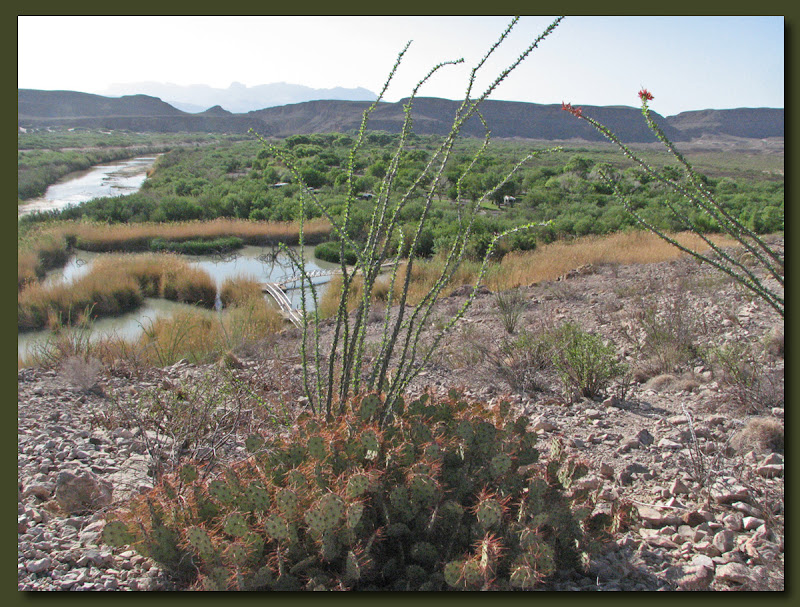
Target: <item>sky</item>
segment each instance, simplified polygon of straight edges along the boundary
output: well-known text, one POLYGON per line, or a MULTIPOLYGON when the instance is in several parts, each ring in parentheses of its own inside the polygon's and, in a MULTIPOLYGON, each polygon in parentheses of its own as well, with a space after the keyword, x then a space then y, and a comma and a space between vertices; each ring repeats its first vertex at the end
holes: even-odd
MULTIPOLYGON (((225 88, 235 82, 248 86, 284 82, 317 88, 362 87, 379 93, 399 53, 408 41, 413 41, 383 99, 394 102, 409 95, 419 80, 438 62, 464 58, 464 65, 442 67, 419 91, 420 96, 463 99, 471 68, 480 60, 510 22, 510 17, 312 17, 18 16, 18 88, 69 90, 102 94, 114 83, 155 82, 225 88)), ((571 101, 574 105, 639 105, 637 93, 644 86, 655 96, 649 107, 666 117, 683 111, 745 107, 784 107, 784 17, 759 17, 576 17, 567 17, 493 93, 491 99, 551 104, 571 101)), ((474 91, 481 91, 553 21, 554 17, 523 17, 478 73, 474 91)))

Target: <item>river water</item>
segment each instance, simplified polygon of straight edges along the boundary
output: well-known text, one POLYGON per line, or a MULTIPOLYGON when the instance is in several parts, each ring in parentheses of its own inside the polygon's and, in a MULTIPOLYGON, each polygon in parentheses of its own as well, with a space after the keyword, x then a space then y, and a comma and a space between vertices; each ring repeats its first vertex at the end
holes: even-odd
MULTIPOLYGON (((97 198, 135 193, 145 181, 147 171, 157 159, 155 155, 98 165, 88 170, 71 174, 48 188, 44 196, 19 206, 19 216, 32 212, 61 209, 97 198)), ((277 282, 295 274, 287 257, 282 255, 275 259, 271 249, 248 246, 229 255, 221 256, 184 256, 190 263, 207 271, 219 288, 226 278, 237 276, 251 276, 263 282, 277 282)), ((114 335, 134 340, 155 318, 188 309, 189 305, 147 297, 143 306, 132 312, 119 317, 99 319, 91 324, 90 339, 114 335)), ((64 267, 51 271, 44 279, 46 283, 70 282, 89 271, 94 260, 101 254, 80 251, 70 259, 64 267)), ((23 356, 31 349, 45 344, 52 335, 49 330, 18 333, 18 355, 23 356)), ((308 272, 338 268, 338 264, 333 264, 313 258, 313 247, 305 247, 304 256, 308 272)), ((300 290, 290 286, 287 294, 295 307, 300 309, 300 290)), ((329 277, 319 277, 314 283, 321 285, 328 281, 329 277)), ((324 287, 317 288, 320 297, 324 287)), ((299 248, 293 247, 294 252, 299 253, 299 248)), ((308 308, 312 307, 309 296, 308 308)))
POLYGON ((121 196, 134 193, 140 189, 146 178, 147 171, 157 159, 157 154, 97 165, 87 170, 69 174, 48 188, 42 197, 31 199, 18 206, 18 217, 35 212, 57 210, 83 203, 96 198, 121 196))
MULTIPOLYGON (((213 255, 183 256, 190 265, 203 269, 209 273, 219 289, 226 279, 238 276, 247 276, 263 282, 277 282, 297 275, 286 256, 280 254, 274 261, 271 254, 273 249, 254 246, 246 246, 239 250, 225 256, 213 255)), ((128 339, 135 339, 157 318, 192 309, 190 305, 154 298, 146 298, 143 306, 127 314, 117 317, 99 319, 93 322, 89 336, 93 340, 116 335, 128 339)), ((50 271, 43 282, 49 285, 72 282, 88 272, 96 259, 105 254, 80 251, 69 259, 64 267, 50 271)), ((48 329, 18 333, 18 355, 23 356, 33 349, 44 345, 52 335, 48 329)), ((313 247, 307 246, 304 251, 305 265, 307 272, 334 269, 339 269, 339 265, 313 258, 313 247)), ((301 308, 301 296, 298 282, 288 286, 287 294, 295 308, 301 308)), ((318 296, 323 295, 325 283, 329 281, 329 277, 314 278, 318 296)), ((313 302, 309 294, 307 301, 307 309, 313 309, 313 302)), ((293 251, 299 255, 300 247, 292 247, 293 251)))

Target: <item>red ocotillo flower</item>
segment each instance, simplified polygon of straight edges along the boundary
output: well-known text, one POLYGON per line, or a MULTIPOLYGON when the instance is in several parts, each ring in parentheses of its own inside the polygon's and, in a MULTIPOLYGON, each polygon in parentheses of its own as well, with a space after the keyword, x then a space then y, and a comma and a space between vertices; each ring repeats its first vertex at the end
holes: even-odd
POLYGON ((562 101, 562 110, 567 111, 573 115, 577 117, 581 117, 582 113, 582 108, 578 107, 573 107, 571 103, 566 103, 562 101))
POLYGON ((654 97, 647 89, 643 88, 639 91, 638 95, 642 101, 648 101, 653 99, 654 97))

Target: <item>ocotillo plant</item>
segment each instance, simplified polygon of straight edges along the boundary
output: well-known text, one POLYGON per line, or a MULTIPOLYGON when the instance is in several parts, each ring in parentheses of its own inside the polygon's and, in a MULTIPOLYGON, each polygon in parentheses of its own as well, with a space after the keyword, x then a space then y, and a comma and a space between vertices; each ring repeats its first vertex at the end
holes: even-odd
MULTIPOLYGON (((519 18, 514 18, 503 33, 471 71, 464 99, 455 113, 451 129, 408 189, 397 192, 395 180, 412 126, 412 108, 420 87, 444 66, 461 63, 462 59, 439 63, 419 82, 404 105, 404 120, 396 148, 375 197, 367 236, 363 243, 355 241, 350 215, 356 201, 354 174, 357 154, 363 143, 370 115, 383 97, 409 45, 401 52, 377 100, 366 110, 349 156, 347 171, 347 198, 341 219, 334 218, 304 181, 299 170, 286 150, 261 139, 268 153, 285 163, 301 187, 301 218, 305 218, 307 205, 313 205, 330 221, 341 246, 342 290, 329 350, 323 354, 320 347, 319 316, 309 313, 306 290, 317 304, 317 294, 305 271, 303 255, 292 255, 303 283, 301 306, 304 320, 301 353, 303 362, 305 391, 313 410, 330 420, 342 414, 349 395, 376 389, 387 394, 381 424, 390 418, 393 404, 425 364, 445 333, 461 318, 473 300, 495 246, 499 239, 515 231, 528 228, 530 223, 496 235, 488 248, 475 287, 467 301, 434 338, 432 346, 422 356, 418 351, 420 336, 427 327, 434 304, 462 261, 476 214, 482 202, 506 183, 523 163, 546 149, 529 154, 494 188, 472 203, 459 207, 459 230, 439 277, 418 305, 407 310, 406 303, 419 239, 430 216, 431 206, 460 131, 470 118, 477 117, 485 128, 485 141, 457 182, 458 201, 462 182, 485 152, 490 140, 490 131, 480 112, 480 106, 498 86, 561 23, 558 17, 505 69, 498 74, 480 95, 472 97, 476 75, 499 45, 503 43, 519 18), (373 285, 387 262, 393 262, 381 342, 369 373, 364 372, 365 339, 373 285), (409 247, 399 223, 400 213, 413 196, 422 194, 423 208, 409 247), (348 314, 347 303, 357 274, 363 282, 361 301, 353 314, 348 314), (399 295, 395 296, 395 285, 399 280, 400 253, 392 253, 391 242, 401 242, 396 251, 407 250, 406 269, 399 295), (355 250, 357 261, 353 268, 346 266, 344 249, 355 250)), ((302 222, 299 239, 303 242, 302 222)))
POLYGON ((605 137, 620 148, 623 154, 632 160, 651 178, 666 186, 668 190, 680 194, 688 203, 687 208, 674 204, 665 197, 663 203, 685 228, 697 234, 710 248, 711 252, 703 253, 681 244, 643 217, 620 189, 618 182, 609 170, 601 170, 601 175, 614 190, 617 197, 640 225, 681 250, 725 273, 770 305, 783 317, 784 313, 784 257, 765 243, 759 236, 730 214, 716 200, 705 184, 703 179, 676 148, 653 118, 648 104, 654 97, 651 92, 644 88, 638 92, 641 103, 641 111, 648 126, 655 136, 666 148, 678 163, 685 179, 671 179, 644 161, 622 142, 609 128, 586 115, 581 107, 573 107, 571 103, 562 103, 562 109, 589 123, 605 137), (691 214, 693 212, 717 224, 720 230, 733 238, 750 254, 753 265, 778 283, 779 289, 769 286, 743 261, 730 254, 707 237, 691 214))

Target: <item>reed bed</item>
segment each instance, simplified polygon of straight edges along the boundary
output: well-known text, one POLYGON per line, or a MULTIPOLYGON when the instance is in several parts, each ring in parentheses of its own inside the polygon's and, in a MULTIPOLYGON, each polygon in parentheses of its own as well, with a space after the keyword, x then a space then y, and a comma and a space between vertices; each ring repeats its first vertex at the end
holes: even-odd
POLYGON ((220 288, 220 298, 221 302, 224 307, 237 306, 245 305, 260 298, 263 299, 262 284, 256 277, 248 275, 241 275, 234 277, 225 279, 220 288))
POLYGON ((61 284, 46 286, 40 283, 28 284, 18 295, 18 330, 29 330, 55 327, 63 324, 76 324, 83 315, 92 318, 121 315, 142 305, 144 297, 159 297, 209 308, 214 306, 216 295, 216 286, 207 272, 194 268, 174 255, 162 254, 143 255, 114 255, 97 261, 89 273, 70 284, 61 284))
MULTIPOLYGON (((589 236, 567 241, 558 241, 538 247, 534 251, 508 253, 487 276, 487 285, 493 290, 503 290, 553 280, 566 273, 587 264, 619 263, 624 264, 649 264, 675 259, 686 254, 650 232, 630 231, 603 236, 589 236)), ((697 235, 688 232, 672 235, 681 244, 702 251, 708 250, 708 246, 697 235)), ((735 246, 735 240, 721 236, 712 236, 711 240, 721 246, 735 246)))
POLYGON ((62 265, 67 261, 69 254, 64 236, 53 232, 37 230, 25 236, 18 245, 18 292, 26 286, 42 278, 48 269, 62 265))
POLYGON ((287 324, 278 310, 267 303, 260 291, 257 296, 247 297, 220 313, 198 308, 159 318, 144 325, 142 335, 134 340, 117 337, 89 339, 89 323, 85 321, 75 328, 63 328, 55 331, 47 342, 24 357, 18 357, 18 368, 29 366, 53 366, 72 356, 97 359, 109 368, 123 361, 133 366, 169 365, 183 359, 198 363, 212 362, 225 355, 248 347, 281 330, 287 324))
MULTIPOLYGON (((299 243, 299 222, 263 222, 227 219, 217 219, 210 221, 198 221, 171 223, 116 224, 64 222, 32 229, 18 244, 18 291, 44 276, 47 270, 63 265, 69 257, 70 246, 97 252, 137 252, 150 251, 152 242, 160 240, 162 246, 171 242, 210 241, 222 242, 226 239, 240 239, 245 244, 260 246, 270 246, 280 243, 294 245, 299 243)), ((312 219, 304 224, 304 237, 306 244, 315 244, 325 241, 331 233, 331 225, 325 219, 312 219)))
MULTIPOLYGON (((69 224, 56 228, 67 237, 72 238, 78 248, 100 252, 117 251, 138 251, 147 250, 154 239, 177 242, 196 240, 212 240, 231 237, 240 238, 246 244, 262 246, 283 243, 293 246, 299 242, 299 224, 295 222, 264 222, 228 219, 217 219, 209 221, 194 221, 173 223, 102 224, 92 223, 81 223, 69 224)), ((304 227, 304 237, 307 244, 314 244, 324 241, 330 234, 331 228, 327 220, 315 219, 307 221, 304 227)))

